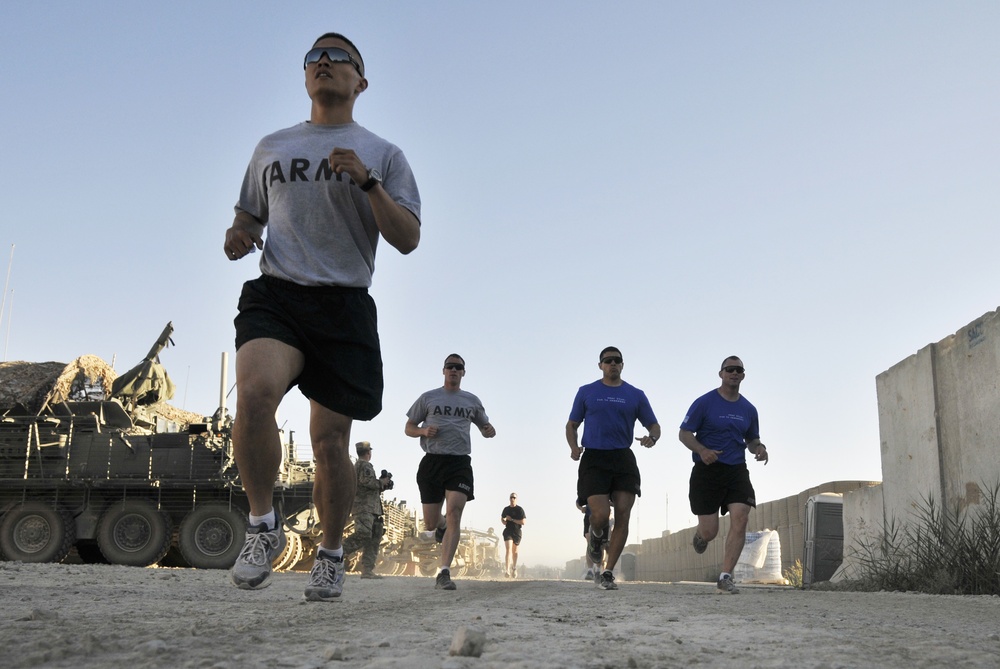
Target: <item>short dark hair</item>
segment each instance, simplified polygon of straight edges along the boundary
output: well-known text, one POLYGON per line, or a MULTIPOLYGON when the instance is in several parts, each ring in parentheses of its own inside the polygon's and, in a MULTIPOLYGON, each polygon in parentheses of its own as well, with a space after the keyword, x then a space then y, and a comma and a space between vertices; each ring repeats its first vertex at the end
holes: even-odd
POLYGON ((616 353, 621 357, 623 357, 621 351, 617 347, 609 346, 604 348, 601 352, 599 357, 599 361, 603 359, 607 353, 612 351, 616 353))
POLYGON ((360 75, 364 76, 365 69, 363 57, 355 44, 348 38, 340 33, 332 32, 327 32, 314 41, 314 48, 321 40, 332 38, 338 39, 348 44, 355 52, 360 62, 361 70, 360 75))
POLYGON ((457 358, 461 361, 464 366, 465 362, 464 358, 460 355, 456 353, 453 353, 448 355, 445 359, 445 363, 447 363, 448 359, 451 358, 457 358))
POLYGON ((727 367, 726 362, 732 360, 738 360, 742 361, 740 357, 735 355, 732 355, 725 357, 720 366, 720 371, 727 367))

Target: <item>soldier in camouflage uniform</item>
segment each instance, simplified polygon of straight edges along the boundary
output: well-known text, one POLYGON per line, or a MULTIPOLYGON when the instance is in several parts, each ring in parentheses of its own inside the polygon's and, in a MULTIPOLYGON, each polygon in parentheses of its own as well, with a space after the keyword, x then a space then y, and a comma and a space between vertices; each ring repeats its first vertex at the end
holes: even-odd
POLYGON ((378 478, 370 461, 372 448, 369 442, 361 441, 356 444, 357 460, 355 464, 357 483, 357 489, 352 511, 354 522, 354 532, 343 541, 345 559, 360 550, 362 551, 361 564, 361 578, 377 579, 382 577, 374 572, 384 530, 383 510, 381 494, 389 485, 390 477, 378 478))

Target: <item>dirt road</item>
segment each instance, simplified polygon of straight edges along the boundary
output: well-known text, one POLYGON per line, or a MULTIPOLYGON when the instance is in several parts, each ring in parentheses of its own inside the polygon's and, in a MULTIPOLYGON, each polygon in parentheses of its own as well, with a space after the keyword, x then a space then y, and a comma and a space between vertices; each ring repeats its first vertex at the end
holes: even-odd
POLYGON ((277 573, 272 587, 254 593, 229 586, 226 572, 91 565, 0 563, 0 667, 149 667, 239 669, 257 668, 373 667, 505 669, 563 667, 603 668, 632 667, 906 667, 995 667, 1000 665, 1000 598, 805 591, 774 587, 746 588, 736 596, 717 595, 709 584, 622 583, 618 591, 604 592, 583 581, 459 581, 456 592, 435 591, 430 578, 390 577, 373 582, 349 576, 342 602, 306 604, 301 597, 307 574, 277 573), (481 658, 448 655, 453 634, 464 625, 483 632, 487 639, 481 658))

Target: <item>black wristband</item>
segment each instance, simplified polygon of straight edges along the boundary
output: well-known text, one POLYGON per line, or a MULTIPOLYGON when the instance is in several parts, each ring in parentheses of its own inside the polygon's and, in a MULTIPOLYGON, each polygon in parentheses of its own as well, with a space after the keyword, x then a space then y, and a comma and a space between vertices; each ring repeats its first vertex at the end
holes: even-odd
POLYGON ((658 440, 658 438, 651 435, 648 435, 651 440, 652 440, 654 445, 658 440))

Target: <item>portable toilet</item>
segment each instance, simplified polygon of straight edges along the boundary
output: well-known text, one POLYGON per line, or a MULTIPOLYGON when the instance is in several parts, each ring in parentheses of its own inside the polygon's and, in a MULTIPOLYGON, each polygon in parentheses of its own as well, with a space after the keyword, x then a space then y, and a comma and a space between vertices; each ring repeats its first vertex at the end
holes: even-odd
POLYGON ((843 560, 844 531, 843 526, 843 499, 840 493, 821 493, 809 497, 805 506, 804 546, 802 572, 802 583, 805 588, 814 582, 829 581, 843 560))
POLYGON ((627 552, 623 552, 621 556, 620 569, 622 580, 627 581, 637 581, 637 556, 633 553, 627 552))

